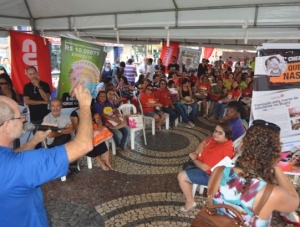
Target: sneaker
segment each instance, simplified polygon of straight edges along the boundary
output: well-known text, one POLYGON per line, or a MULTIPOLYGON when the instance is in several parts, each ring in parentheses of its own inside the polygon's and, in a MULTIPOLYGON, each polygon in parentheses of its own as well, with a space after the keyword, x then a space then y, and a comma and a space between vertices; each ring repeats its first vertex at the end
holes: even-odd
POLYGON ((190 128, 191 130, 192 126, 191 125, 187 124, 185 126, 186 128, 190 128))

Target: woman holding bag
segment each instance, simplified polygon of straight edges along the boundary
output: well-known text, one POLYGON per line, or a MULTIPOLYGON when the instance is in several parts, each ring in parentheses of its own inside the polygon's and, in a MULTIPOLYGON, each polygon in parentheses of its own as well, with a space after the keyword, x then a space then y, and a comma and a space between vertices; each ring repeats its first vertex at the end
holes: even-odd
MULTIPOLYGON (((86 156, 93 158, 97 159, 96 160, 99 164, 103 171, 108 171, 109 169, 114 170, 110 161, 110 159, 109 152, 105 143, 106 142, 103 142, 99 144, 95 146, 94 146, 93 150, 86 154, 86 156), (102 155, 104 155, 105 161, 102 161, 101 156, 102 155)), ((76 133, 79 123, 79 109, 77 109, 73 111, 70 116, 73 127, 75 130, 76 133)), ((94 127, 99 129, 100 131, 102 127, 102 121, 100 115, 97 113, 96 112, 93 116, 93 121, 94 127)))
MULTIPOLYGON (((97 113, 99 113, 102 118, 102 123, 107 126, 109 130, 113 133, 113 137, 114 141, 116 144, 117 149, 126 152, 131 150, 127 147, 127 141, 129 136, 130 130, 128 126, 127 125, 126 120, 122 118, 118 110, 113 104, 114 103, 109 102, 107 98, 107 93, 103 91, 100 91, 97 96, 96 98, 96 102, 93 103, 93 110, 97 113)), ((113 94, 112 93, 108 91, 109 94, 113 94)))
POLYGON ((190 169, 181 171, 178 175, 179 185, 186 199, 186 202, 184 206, 180 208, 180 211, 187 212, 192 209, 196 207, 197 204, 195 202, 192 193, 192 184, 207 185, 211 173, 210 169, 227 156, 232 159, 233 155, 232 134, 231 125, 225 123, 218 123, 216 126, 212 137, 209 138, 200 143, 195 152, 189 154, 190 159, 194 160, 195 168, 190 169))
MULTIPOLYGON (((298 208, 299 202, 299 198, 298 194, 288 177, 285 176, 278 164, 281 155, 280 128, 275 124, 261 120, 254 120, 252 126, 248 129, 244 138, 243 137, 242 153, 237 162, 235 167, 226 167, 223 171, 218 190, 213 196, 213 204, 224 204, 232 206, 240 212, 245 222, 245 226, 258 227, 268 227, 274 210, 285 213, 294 211, 298 208), (259 213, 254 212, 264 193, 267 184, 274 185, 269 198, 265 203, 259 213)), ((218 214, 225 215, 232 217, 232 213, 223 208, 217 208, 216 211, 218 214)), ((212 177, 214 176, 219 167, 213 171, 212 177)), ((214 187, 209 180, 208 187, 214 187)))

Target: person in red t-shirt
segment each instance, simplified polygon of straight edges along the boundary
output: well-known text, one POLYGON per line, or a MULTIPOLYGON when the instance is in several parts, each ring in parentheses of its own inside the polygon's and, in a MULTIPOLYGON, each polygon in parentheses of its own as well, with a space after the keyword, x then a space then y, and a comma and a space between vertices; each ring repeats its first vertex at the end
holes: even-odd
POLYGON ((254 81, 250 81, 248 84, 247 88, 244 88, 242 92, 242 97, 245 98, 245 97, 252 98, 253 89, 254 85, 254 81))
POLYGON ((206 117, 207 115, 207 100, 211 91, 211 84, 209 80, 207 75, 203 75, 205 76, 200 77, 198 83, 196 84, 197 92, 195 93, 195 97, 198 101, 200 100, 202 101, 203 113, 204 111, 203 117, 206 117))
POLYGON ((177 108, 177 107, 173 105, 173 103, 171 99, 171 94, 169 90, 167 88, 167 82, 163 79, 161 79, 159 83, 159 88, 154 94, 156 98, 162 105, 162 110, 170 115, 170 125, 172 128, 175 124, 175 120, 180 116, 180 112, 177 108))
POLYGON ((198 78, 195 74, 196 70, 195 69, 191 69, 190 74, 188 77, 191 82, 191 86, 194 87, 198 80, 198 78))
POLYGON ((232 159, 233 155, 232 130, 230 125, 226 123, 218 123, 214 129, 213 136, 207 139, 200 143, 195 152, 190 153, 189 156, 194 162, 196 166, 196 168, 181 171, 178 176, 179 185, 186 199, 185 206, 181 207, 179 211, 186 212, 192 209, 197 205, 194 200, 192 193, 192 184, 207 185, 211 173, 210 169, 227 156, 232 159))
POLYGON ((228 92, 227 97, 226 97, 215 103, 213 113, 210 119, 216 119, 218 111, 220 111, 219 115, 219 119, 222 119, 224 115, 228 103, 234 101, 238 101, 241 95, 241 91, 238 82, 235 80, 234 80, 231 87, 233 88, 228 92))
POLYGON ((182 82, 184 78, 188 78, 188 75, 186 71, 183 71, 182 74, 182 76, 178 78, 178 85, 181 86, 182 86, 182 82))
POLYGON ((161 126, 165 121, 167 115, 161 109, 163 105, 157 101, 153 93, 153 86, 150 84, 148 84, 145 88, 145 92, 141 92, 140 102, 141 102, 143 113, 146 116, 152 117, 155 119, 156 123, 156 127, 159 132, 161 130, 161 126))

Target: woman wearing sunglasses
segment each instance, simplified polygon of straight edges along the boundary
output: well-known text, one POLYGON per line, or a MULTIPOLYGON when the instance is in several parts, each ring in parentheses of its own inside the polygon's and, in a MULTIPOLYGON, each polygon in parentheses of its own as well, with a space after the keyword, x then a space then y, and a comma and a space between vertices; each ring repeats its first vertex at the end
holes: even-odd
POLYGON ((21 101, 19 95, 13 87, 13 86, 12 82, 8 74, 4 73, 0 74, 0 95, 3 95, 8 97, 12 99, 18 103, 19 104, 21 104, 21 101))
MULTIPOLYGON (((294 211, 298 208, 299 202, 299 198, 298 194, 288 178, 283 173, 278 164, 281 155, 280 128, 275 124, 261 120, 255 120, 252 125, 247 131, 242 144, 242 152, 236 163, 235 167, 226 167, 223 171, 218 190, 213 197, 213 204, 227 204, 239 210, 245 222, 246 226, 257 227, 266 227, 270 225, 271 216, 274 210, 285 213, 294 211), (259 214, 254 215, 254 210, 261 199, 266 187, 267 183, 275 185, 269 197, 264 204, 259 214)), ((229 216, 233 215, 226 209, 221 209, 217 208, 216 213, 229 216)), ((214 175, 219 166, 212 174, 214 175)), ((208 187, 210 186, 211 182, 209 182, 208 187)))
POLYGON ((148 84, 145 88, 145 92, 142 92, 141 94, 140 101, 142 106, 143 112, 144 115, 147 116, 152 117, 155 119, 156 125, 157 130, 159 131, 161 130, 161 126, 165 121, 166 117, 166 113, 165 113, 161 110, 162 106, 162 104, 157 101, 153 93, 153 86, 150 84, 148 84))
POLYGON ((180 211, 187 212, 192 209, 196 207, 197 204, 195 202, 192 193, 192 184, 207 185, 211 173, 210 169, 227 156, 231 158, 233 157, 232 131, 231 126, 226 123, 218 123, 215 128, 212 137, 209 138, 200 143, 195 152, 189 154, 189 157, 195 162, 196 168, 181 171, 178 176, 179 185, 186 199, 186 202, 184 206, 180 208, 180 211))
POLYGON ((180 111, 177 107, 173 105, 173 103, 171 99, 171 94, 167 87, 167 82, 163 79, 162 78, 159 82, 159 89, 154 93, 155 97, 162 105, 162 111, 169 114, 170 118, 170 126, 173 127, 174 127, 175 123, 175 121, 180 115, 180 111))

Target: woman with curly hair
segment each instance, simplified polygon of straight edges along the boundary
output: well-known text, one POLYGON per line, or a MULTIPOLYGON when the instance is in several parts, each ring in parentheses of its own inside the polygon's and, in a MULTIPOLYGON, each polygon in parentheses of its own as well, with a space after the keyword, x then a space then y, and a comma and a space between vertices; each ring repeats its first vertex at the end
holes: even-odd
MULTIPOLYGON (((213 204, 224 204, 231 205, 240 212, 247 226, 256 227, 267 227, 270 222, 273 210, 281 212, 291 212, 297 209, 299 202, 299 197, 293 186, 278 165, 281 153, 280 133, 280 129, 277 125, 261 120, 255 120, 243 139, 242 152, 236 163, 235 167, 225 168, 223 171, 219 189, 213 197, 213 204), (254 215, 254 210, 261 199, 266 187, 267 183, 275 185, 269 198, 262 208, 259 214, 254 215)), ((216 212, 222 215, 226 215, 232 217, 232 213, 226 209, 221 208, 217 208, 216 212)), ((212 182, 209 181, 208 186, 209 188, 212 182)), ((211 175, 215 174, 216 170, 211 175)))

